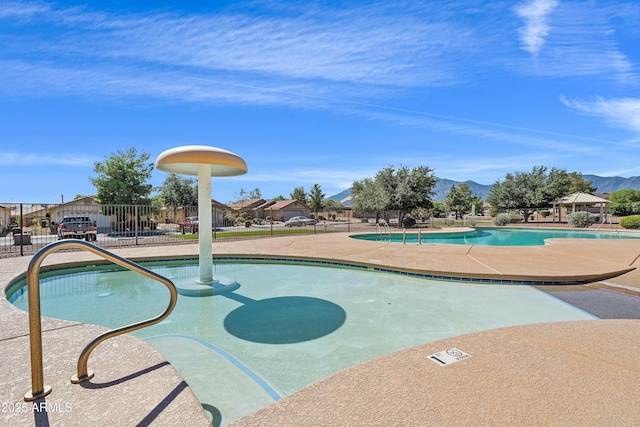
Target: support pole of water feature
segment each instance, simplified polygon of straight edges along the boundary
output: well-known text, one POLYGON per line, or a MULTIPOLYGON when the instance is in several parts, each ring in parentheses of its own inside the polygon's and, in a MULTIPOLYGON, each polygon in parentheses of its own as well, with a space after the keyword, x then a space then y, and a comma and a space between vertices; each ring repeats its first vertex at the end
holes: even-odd
POLYGON ((199 256, 199 282, 203 284, 213 284, 212 238, 211 232, 212 228, 211 197, 211 169, 209 165, 205 164, 198 164, 198 220, 199 256))
POLYGON ((243 159, 231 152, 216 147, 195 145, 177 147, 161 152, 156 161, 156 167, 160 170, 171 173, 178 174, 194 175, 198 177, 198 229, 199 251, 199 278, 184 279, 176 283, 176 288, 181 295, 194 296, 204 296, 231 291, 240 286, 231 278, 214 277, 213 272, 212 229, 212 206, 211 179, 215 176, 233 176, 247 173, 247 166, 243 159))

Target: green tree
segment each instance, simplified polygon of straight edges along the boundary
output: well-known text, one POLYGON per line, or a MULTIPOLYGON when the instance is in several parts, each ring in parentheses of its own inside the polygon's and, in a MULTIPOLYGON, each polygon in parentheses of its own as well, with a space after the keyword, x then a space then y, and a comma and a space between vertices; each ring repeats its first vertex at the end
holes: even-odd
POLYGON ((163 203, 167 207, 178 208, 176 207, 197 206, 198 204, 198 200, 197 187, 194 179, 181 177, 175 174, 170 174, 165 179, 159 190, 163 203))
POLYGON ((261 190, 257 187, 252 190, 246 190, 243 188, 240 189, 238 193, 235 194, 236 198, 237 201, 246 200, 257 199, 261 199, 262 197, 261 190))
POLYGON ((320 185, 315 183, 309 193, 309 197, 310 207, 315 213, 316 219, 318 213, 324 206, 324 199, 325 195, 322 191, 320 185))
POLYGON ((632 189, 623 189, 611 193, 608 199, 611 202, 608 207, 609 212, 615 215, 624 216, 640 214, 640 190, 632 189))
POLYGON ((614 192, 610 194, 608 200, 613 203, 631 203, 640 202, 640 190, 632 189, 625 189, 619 190, 614 192))
POLYGON ((484 205, 482 199, 478 196, 474 196, 472 200, 472 213, 475 206, 475 215, 480 216, 484 215, 484 205))
POLYGON ((374 179, 369 178, 365 178, 359 181, 354 181, 351 188, 352 202, 357 210, 364 213, 376 213, 376 221, 377 223, 380 215, 385 215, 385 210, 389 204, 387 197, 382 188, 374 179))
POLYGON ((147 205, 151 204, 150 196, 153 186, 147 182, 151 177, 154 163, 148 162, 150 155, 142 150, 139 156, 136 147, 131 147, 125 152, 118 150, 101 162, 94 162, 94 171, 98 176, 89 178, 91 183, 97 188, 96 199, 103 204, 116 204, 147 205))
POLYGON ((304 190, 304 187, 296 187, 292 193, 291 192, 290 196, 292 200, 297 200, 306 205, 307 203, 307 195, 304 190))
POLYGON ((446 212, 446 207, 444 203, 440 201, 434 201, 432 206, 429 210, 431 214, 431 216, 435 217, 439 217, 443 216, 446 212))
POLYGON ((577 172, 572 172, 568 174, 570 181, 570 186, 567 193, 572 194, 577 192, 581 192, 591 194, 595 192, 596 188, 592 187, 593 181, 584 179, 581 173, 577 172))
POLYGON ((387 221, 389 211, 397 211, 399 224, 402 223, 402 218, 411 211, 420 208, 429 209, 432 205, 431 197, 438 178, 433 177, 433 171, 427 167, 422 166, 411 169, 407 167, 400 167, 396 170, 392 165, 379 171, 373 179, 366 178, 360 181, 354 181, 352 188, 353 201, 357 209, 368 212, 382 213, 387 221))
POLYGON ((340 213, 344 212, 344 206, 339 202, 335 200, 329 199, 328 199, 324 201, 324 209, 331 214, 332 212, 336 213, 340 213))
POLYGON ((538 209, 549 207, 551 201, 567 194, 571 187, 571 178, 565 170, 553 168, 547 175, 547 168, 543 166, 534 166, 531 172, 522 172, 508 173, 503 181, 496 181, 491 190, 487 200, 495 209, 510 210, 518 211, 524 218, 527 223, 529 216, 538 209))
POLYGON ((465 213, 469 213, 473 204, 479 199, 473 193, 469 185, 465 183, 462 183, 457 187, 453 184, 445 199, 445 203, 449 211, 454 212, 457 219, 458 218, 462 218, 465 213))

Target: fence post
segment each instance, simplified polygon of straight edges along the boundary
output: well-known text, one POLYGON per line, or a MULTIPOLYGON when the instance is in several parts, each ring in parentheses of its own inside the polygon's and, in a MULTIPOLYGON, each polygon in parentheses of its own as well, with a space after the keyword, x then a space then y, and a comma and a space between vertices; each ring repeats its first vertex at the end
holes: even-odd
POLYGON ((22 226, 24 216, 23 215, 23 205, 21 202, 20 207, 20 217, 19 226, 21 238, 20 243, 20 256, 24 256, 23 247, 24 249, 23 240, 22 242, 23 230, 23 224, 22 226))
POLYGON ((214 241, 216 238, 217 226, 218 220, 217 215, 218 217, 218 211, 216 207, 214 205, 213 208, 213 237, 214 241))
POLYGON ((135 244, 138 245, 138 212, 138 205, 134 205, 134 224, 135 244))

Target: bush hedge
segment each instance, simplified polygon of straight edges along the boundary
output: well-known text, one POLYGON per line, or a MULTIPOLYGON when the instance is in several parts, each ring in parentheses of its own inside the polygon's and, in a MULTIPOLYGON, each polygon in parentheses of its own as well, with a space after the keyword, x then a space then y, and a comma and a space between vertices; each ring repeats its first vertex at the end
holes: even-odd
POLYGON ((509 214, 505 213, 500 213, 499 215, 498 213, 494 219, 494 224, 497 226, 505 226, 511 223, 511 217, 509 214))
POLYGON ((621 227, 628 229, 640 229, 640 215, 631 215, 620 219, 619 223, 621 227))
POLYGON ((569 214, 567 219, 569 224, 570 224, 574 227, 581 228, 585 228, 591 226, 595 221, 595 215, 591 214, 592 213, 581 211, 583 212, 576 212, 569 214))
POLYGON ((608 207, 608 212, 614 215, 619 216, 624 216, 635 215, 640 214, 640 202, 633 202, 629 203, 611 203, 608 207))

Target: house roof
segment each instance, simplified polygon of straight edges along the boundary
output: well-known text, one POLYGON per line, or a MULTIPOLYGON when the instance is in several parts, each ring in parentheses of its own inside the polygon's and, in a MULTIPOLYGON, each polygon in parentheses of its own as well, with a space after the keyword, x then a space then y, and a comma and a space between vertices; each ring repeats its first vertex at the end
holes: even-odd
POLYGON ((271 206, 275 203, 277 203, 274 201, 265 201, 265 202, 255 207, 254 209, 258 210, 260 209, 264 209, 271 206))
POLYGON ((567 205, 578 204, 587 205, 596 204, 611 203, 606 199, 595 196, 594 195, 582 192, 578 192, 565 196, 564 196, 551 202, 551 204, 556 205, 567 205))
POLYGON ((228 206, 236 210, 248 208, 253 208, 257 206, 266 202, 265 200, 260 198, 255 198, 257 199, 249 199, 237 201, 229 204, 228 206))
POLYGON ((271 210, 280 210, 295 204, 297 204, 308 208, 306 205, 301 202, 297 200, 278 200, 266 209, 271 210))
POLYGON ((214 199, 211 199, 212 203, 212 206, 218 209, 228 209, 228 206, 214 199))

